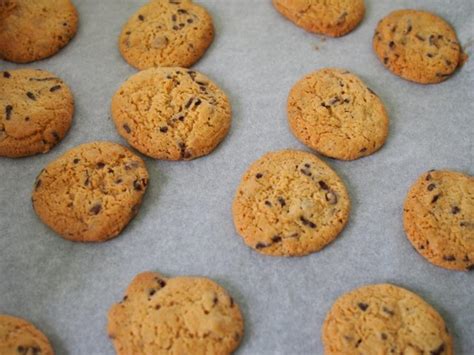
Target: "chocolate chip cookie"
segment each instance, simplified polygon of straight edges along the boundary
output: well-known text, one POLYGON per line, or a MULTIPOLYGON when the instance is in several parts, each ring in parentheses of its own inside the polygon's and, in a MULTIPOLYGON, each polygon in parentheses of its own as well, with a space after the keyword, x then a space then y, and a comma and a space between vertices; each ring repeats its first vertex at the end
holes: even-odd
POLYGON ((210 153, 224 139, 231 125, 231 106, 224 92, 206 76, 195 71, 181 68, 150 68, 132 76, 121 86, 112 99, 112 115, 119 134, 123 137, 136 149, 148 156, 159 159, 176 160, 190 160, 210 153))
POLYGON ((112 306, 108 316, 108 333, 113 342, 117 355, 132 354, 231 354, 238 346, 243 335, 243 319, 239 308, 230 295, 218 284, 206 278, 194 277, 182 277, 166 278, 156 272, 145 272, 136 276, 127 289, 125 296, 121 302, 112 306))
POLYGON ((190 0, 153 0, 139 9, 129 20, 122 30, 119 41, 120 52, 127 62, 138 69, 146 69, 152 67, 189 67, 202 57, 212 42, 214 35, 214 29, 212 19, 206 9, 190 0))
POLYGON ((74 110, 74 102, 72 94, 68 86, 54 74, 41 70, 21 69, 0 72, 0 156, 11 157, 22 157, 47 152, 62 140, 70 128, 74 110))
POLYGON ((474 177, 457 172, 441 170, 428 172, 420 176, 410 189, 405 201, 403 218, 405 231, 414 248, 425 258, 430 262, 438 266, 448 269, 464 271, 474 270, 474 177))
POLYGON ((315 156, 306 152, 291 150, 268 153, 251 165, 244 175, 235 195, 233 206, 233 216, 236 229, 247 245, 263 254, 277 256, 300 256, 318 251, 337 237, 348 221, 350 209, 349 196, 342 181, 331 168, 315 156))
POLYGON ((326 68, 307 75, 295 84, 289 95, 288 102, 288 118, 291 129, 295 135, 301 142, 327 156, 338 159, 351 160, 372 154, 384 144, 388 133, 389 122, 387 113, 380 98, 371 90, 354 74, 342 69, 326 68))
POLYGON ((0 9, 0 58, 17 63, 26 63, 50 57, 66 46, 75 34, 78 26, 78 14, 71 0, 4 0, 0 9))
POLYGON ((137 213, 148 184, 148 173, 143 160, 121 145, 109 142, 92 142, 75 147, 48 165, 37 177, 32 195, 33 207, 42 221, 65 239, 81 242, 102 242, 117 236, 137 213))
POLYGON ((373 39, 373 47, 376 54, 385 66, 396 75, 411 81, 424 84, 438 83, 447 79, 466 59, 453 28, 443 19, 436 15, 426 11, 408 10, 399 10, 391 13, 380 21, 376 29, 373 39))
POLYGON ((326 355, 334 354, 365 354, 369 355, 384 354, 415 354, 448 355, 454 354, 452 339, 444 321, 437 311, 417 295, 403 288, 388 284, 376 284, 362 287, 345 294, 336 300, 323 323, 322 338, 326 355))

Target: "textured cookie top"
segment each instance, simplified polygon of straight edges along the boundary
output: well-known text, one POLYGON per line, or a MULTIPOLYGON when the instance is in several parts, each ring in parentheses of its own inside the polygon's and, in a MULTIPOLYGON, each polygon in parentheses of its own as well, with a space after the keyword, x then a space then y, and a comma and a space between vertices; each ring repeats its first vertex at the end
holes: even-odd
POLYGON ((46 336, 38 329, 30 323, 22 319, 5 315, 0 315, 0 354, 5 355, 53 355, 53 350, 46 336))
POLYGON ((459 270, 474 270, 474 177, 451 171, 432 171, 421 175, 411 188, 406 198, 404 206, 404 227, 409 240, 419 253, 432 263, 448 269, 459 270))
POLYGON ((189 67, 201 58, 213 40, 214 32, 212 18, 205 9, 189 0, 153 0, 141 8, 132 16, 124 27, 120 36, 119 45, 122 56, 131 65, 139 69, 144 69, 152 67, 171 67, 169 66, 189 67))
POLYGON ((0 57, 7 60, 19 63, 25 63, 46 58, 56 53, 67 44, 76 33, 78 24, 78 15, 76 9, 70 0, 4 0, 0 5, 0 57))
POLYGON ((42 221, 63 237, 70 240, 84 242, 101 242, 115 237, 137 213, 148 182, 148 174, 143 160, 121 145, 109 142, 94 142, 78 146, 70 150, 47 166, 38 176, 33 190, 33 207, 42 221))
POLYGON ((108 333, 114 344, 117 354, 230 354, 237 348, 243 335, 243 319, 239 308, 232 298, 221 286, 206 278, 186 277, 166 278, 157 273, 145 272, 136 276, 128 288, 122 302, 113 305, 109 312, 108 323, 108 333))
POLYGON ((273 0, 274 7, 283 15, 300 27, 308 31, 329 36, 338 37, 346 34, 353 30, 363 19, 365 12, 364 0, 273 0))
POLYGON ((383 145, 388 133, 388 117, 382 102, 376 94, 372 91, 356 76, 347 71, 339 69, 326 68, 307 75, 295 84, 289 95, 288 102, 288 118, 291 129, 297 138, 305 144, 323 154, 333 158, 348 160, 355 159, 372 154, 383 145))
POLYGON ((373 47, 378 57, 389 70, 407 80, 425 84, 441 82, 451 75, 462 62, 464 58, 454 30, 445 20, 429 12, 412 10, 399 10, 391 13, 380 21, 376 29, 373 41, 373 47))
POLYGON ((0 72, 0 156, 18 157, 47 152, 64 138, 71 124, 74 108, 74 102, 72 94, 67 85, 55 75, 46 71, 26 69, 0 72))
POLYGON ((223 91, 206 76, 197 72, 181 68, 151 68, 134 75, 127 80, 115 94, 112 100, 112 115, 119 133, 135 148, 144 154, 154 158, 173 160, 188 160, 208 154, 218 145, 228 132, 231 122, 231 109, 229 101, 223 91))
POLYGON ((331 308, 324 322, 322 332, 325 354, 365 354, 369 355, 384 354, 408 354, 453 355, 452 339, 442 318, 433 308, 417 295, 405 289, 388 284, 375 284, 356 289, 338 298, 331 308))
POLYGON ((350 205, 349 197, 343 182, 331 168, 312 154, 299 151, 285 150, 266 154, 250 166, 244 175, 237 190, 233 205, 233 212, 235 227, 244 240, 246 244, 263 254, 278 256, 301 256, 320 250, 334 239, 344 227, 349 217, 350 205))

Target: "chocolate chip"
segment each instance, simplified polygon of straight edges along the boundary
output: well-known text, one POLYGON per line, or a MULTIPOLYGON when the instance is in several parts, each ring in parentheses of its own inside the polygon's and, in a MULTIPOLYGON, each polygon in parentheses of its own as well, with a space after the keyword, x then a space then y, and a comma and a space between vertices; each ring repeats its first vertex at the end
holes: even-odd
POLYGON ((282 208, 283 207, 286 205, 286 202, 284 198, 280 197, 278 197, 278 201, 282 208))
POLYGON ((137 180, 136 179, 133 183, 133 186, 136 191, 141 191, 143 190, 143 186, 142 185, 143 181, 137 180))
POLYGON ((432 191, 436 186, 436 185, 432 183, 433 184, 428 185, 427 189, 428 191, 432 191))
POLYGON ((128 133, 131 133, 131 129, 130 128, 127 124, 123 124, 123 126, 124 130, 128 133))
POLYGON ((365 312, 368 309, 369 305, 365 303, 358 303, 358 307, 363 311, 365 312))
POLYGON ((357 349, 362 342, 362 339, 359 339, 356 344, 355 346, 357 349))
POLYGON ((41 186, 42 180, 40 179, 39 178, 36 182, 35 186, 35 190, 36 190, 41 186))
POLYGON ((440 195, 441 194, 436 194, 438 195, 435 195, 432 199, 431 203, 434 203, 439 199, 440 195))
POLYGON ((50 88, 50 92, 54 92, 62 88, 61 87, 60 85, 56 85, 50 88))
POLYGON ((12 75, 8 72, 7 71, 3 72, 3 77, 6 78, 10 78, 11 76, 12 75))
POLYGON ((300 220, 303 224, 304 225, 314 229, 315 228, 318 226, 313 222, 311 221, 306 219, 306 218, 302 216, 301 215, 300 220))
POLYGON ((218 298, 215 296, 214 295, 213 302, 213 306, 217 305, 218 301, 218 298))
POLYGON ((396 32, 397 26, 396 25, 392 27, 391 31, 392 33, 396 32))
POLYGON ((6 120, 10 120, 11 116, 11 115, 13 108, 11 105, 7 105, 5 108, 5 110, 6 120))
POLYGON ((318 183, 321 188, 321 189, 325 190, 329 190, 329 186, 323 181, 321 179, 318 183))
POLYGON ((275 236, 273 236, 271 240, 273 241, 271 242, 277 243, 282 241, 282 240, 281 236, 277 235, 275 236))
POLYGON ((451 255, 445 255, 444 257, 443 255, 443 260, 448 261, 454 261, 456 260, 455 256, 451 255))
POLYGON ((451 213, 455 215, 456 214, 460 212, 460 208, 456 206, 453 206, 451 210, 451 213))
POLYGON ((445 61, 448 66, 449 66, 453 63, 451 61, 446 59, 445 61))
POLYGON ((172 30, 179 30, 179 27, 176 25, 175 24, 172 28, 174 29, 172 30))
POLYGON ((150 289, 148 292, 148 296, 150 297, 154 295, 156 292, 156 290, 154 289, 150 289))
POLYGON ((30 118, 28 115, 26 118, 25 116, 25 120, 27 123, 30 119, 30 118))
POLYGON ((160 132, 165 133, 168 131, 168 127, 166 126, 160 127, 160 132))
POLYGON ((184 9, 179 9, 176 11, 180 14, 187 14, 188 12, 184 9))
POLYGON ((99 214, 99 212, 100 212, 102 208, 101 204, 95 204, 94 206, 90 208, 90 212, 95 215, 99 214))
POLYGON ((389 44, 389 46, 392 50, 395 46, 395 42, 394 41, 390 41, 389 44))
POLYGON ((261 249, 267 247, 267 245, 263 243, 259 242, 258 242, 255 247, 257 249, 261 249))
POLYGON ((139 16, 138 14, 138 18, 140 21, 144 21, 144 16, 140 14, 139 16))
POLYGON ((328 203, 333 205, 337 203, 337 197, 335 193, 331 191, 327 193, 326 192, 325 198, 328 203))
POLYGON ((123 303, 125 301, 129 298, 127 297, 129 296, 125 295, 122 300, 123 303))
POLYGON ((126 31, 125 33, 126 35, 130 35, 131 33, 131 31, 126 31))
POLYGON ((194 22, 193 19, 189 18, 188 20, 187 18, 187 23, 191 24, 192 23, 194 22))
POLYGON ((259 179, 263 177, 263 174, 259 173, 258 173, 254 176, 258 179, 259 179))
POLYGON ((409 34, 412 30, 412 25, 409 25, 406 31, 406 34, 409 34))
POLYGON ((308 177, 312 176, 312 174, 309 170, 305 169, 300 169, 300 172, 307 176, 310 176, 308 177))
POLYGON ((383 64, 388 64, 389 60, 389 58, 388 57, 384 57, 383 61, 385 63, 383 64))
POLYGON ((381 338, 382 340, 386 340, 388 338, 386 334, 385 333, 381 333, 381 338))
POLYGON ((195 106, 199 106, 202 102, 198 97, 195 102, 195 106))
POLYGON ((430 355, 440 355, 444 353, 445 349, 445 345, 443 342, 439 347, 435 349, 430 352, 430 355))
POLYGON ((267 200, 264 202, 266 206, 271 207, 272 207, 272 203, 269 201, 267 200))
POLYGON ((114 182, 117 184, 121 184, 123 181, 123 179, 121 178, 118 179, 114 182))
POLYGON ((177 18, 177 17, 174 13, 172 16, 172 21, 175 22, 176 22, 177 18))
POLYGON ((418 34, 415 35, 415 36, 417 39, 421 41, 425 41, 426 39, 420 35, 418 34))
POLYGON ((466 268, 467 271, 473 271, 474 269, 474 264, 471 265, 466 268))
POLYGON ((190 107, 194 99, 195 98, 190 98, 185 105, 185 107, 186 109, 190 107))
POLYGON ((181 28, 182 28, 186 25, 184 23, 180 23, 179 26, 181 28))
POLYGON ((79 163, 80 159, 76 158, 73 160, 74 165, 75 164, 79 163))
POLYGON ((105 163, 101 162, 98 162, 100 163, 96 163, 98 164, 96 165, 98 169, 101 169, 105 167, 105 163))
POLYGON ((358 152, 363 153, 367 151, 367 148, 365 147, 359 150, 361 151, 358 152))
POLYGON ((26 94, 28 98, 30 98, 32 100, 36 100, 36 99, 35 95, 31 92, 27 92, 26 94))
POLYGON ((434 54, 430 53, 425 54, 430 58, 433 58, 434 56, 434 54))
POLYGON ((52 134, 53 138, 57 141, 61 140, 60 139, 60 138, 59 134, 55 131, 53 131, 52 134))
POLYGON ((166 282, 165 281, 161 279, 157 279, 157 281, 160 287, 162 288, 166 286, 166 282))
POLYGON ((234 305, 234 300, 230 295, 229 299, 230 307, 232 308, 234 305))

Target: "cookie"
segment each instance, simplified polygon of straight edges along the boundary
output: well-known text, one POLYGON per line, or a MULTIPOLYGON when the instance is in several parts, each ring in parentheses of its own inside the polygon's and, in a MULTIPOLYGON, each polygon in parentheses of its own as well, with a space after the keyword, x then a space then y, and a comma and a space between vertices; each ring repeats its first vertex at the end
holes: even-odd
POLYGON ((463 62, 465 58, 454 30, 445 20, 429 12, 413 10, 399 10, 391 13, 379 22, 373 38, 373 47, 377 56, 388 69, 395 74, 407 80, 423 84, 438 83, 447 79, 463 62))
POLYGON ((68 86, 59 78, 55 75, 46 71, 27 69, 0 72, 0 156, 11 157, 21 157, 47 152, 62 140, 71 126, 74 109, 74 99, 68 86))
POLYGON ((54 353, 51 344, 44 334, 32 324, 22 319, 16 317, 5 315, 0 315, 0 354, 7 355, 53 355, 54 353))
POLYGON ((189 67, 199 60, 213 41, 214 33, 213 21, 209 13, 201 6, 194 3, 190 0, 152 0, 141 8, 128 20, 121 33, 119 41, 120 52, 125 60, 134 67, 141 70, 153 67, 189 67))
POLYGON ((435 265, 448 269, 465 271, 474 270, 474 177, 457 172, 439 170, 441 171, 431 171, 420 176, 410 189, 405 200, 403 218, 405 232, 412 245, 422 256, 435 265))
POLYGON ((66 46, 75 34, 78 26, 78 13, 70 0, 2 0, 0 7, 0 58, 17 63, 26 63, 50 57, 66 46))
POLYGON ((145 272, 136 276, 127 289, 125 296, 121 302, 112 306, 108 316, 108 333, 113 342, 117 354, 204 354, 231 354, 238 346, 243 335, 243 320, 239 307, 225 290, 216 283, 206 278, 194 277, 184 277, 166 278, 155 272, 145 272))
POLYGON ((224 92, 206 76, 198 72, 180 68, 150 68, 132 76, 121 86, 112 99, 112 115, 119 134, 127 140, 129 144, 147 156, 159 159, 174 160, 190 160, 210 153, 225 137, 230 127, 231 121, 231 106, 224 92))
POLYGON ((448 355, 454 354, 452 339, 442 317, 432 307, 416 294, 403 288, 388 284, 375 284, 362 287, 345 294, 335 301, 324 322, 322 330, 322 339, 326 355, 337 354, 364 354, 368 355, 389 354, 413 354, 448 355))
POLYGON ((388 133, 389 120, 383 104, 379 97, 371 90, 356 76, 342 69, 326 68, 307 75, 295 84, 289 95, 288 102, 288 119, 292 132, 301 142, 322 154, 336 159, 351 160, 372 154, 384 144, 388 133))
POLYGON ((310 32, 321 34, 333 37, 340 37, 352 31, 363 19, 365 12, 365 7, 364 0, 273 0, 273 5, 280 13, 298 26, 310 32))
POLYGON ((137 213, 148 183, 148 173, 143 160, 121 145, 109 142, 92 142, 75 147, 48 165, 37 177, 32 195, 33 207, 42 221, 57 233, 66 239, 79 242, 102 242, 117 236, 137 213))
POLYGON ((235 195, 233 206, 233 216, 236 229, 247 245, 263 254, 275 256, 301 256, 320 250, 337 237, 348 221, 350 209, 350 200, 343 182, 331 168, 315 156, 306 152, 291 150, 285 150, 268 153, 252 164, 243 177, 235 195))

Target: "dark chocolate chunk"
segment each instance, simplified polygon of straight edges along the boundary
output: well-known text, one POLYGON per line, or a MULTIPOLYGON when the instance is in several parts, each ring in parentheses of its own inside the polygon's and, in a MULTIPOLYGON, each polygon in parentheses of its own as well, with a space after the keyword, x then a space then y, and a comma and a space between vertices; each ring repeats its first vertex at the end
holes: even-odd
POLYGON ((232 308, 234 305, 234 300, 230 295, 229 299, 230 307, 232 308))
POLYGON ((153 296, 156 292, 156 289, 150 289, 148 292, 149 297, 153 296))
POLYGON ((50 88, 50 92, 54 92, 62 88, 61 87, 60 85, 56 85, 50 88))
POLYGON ((35 95, 31 92, 27 92, 26 94, 28 98, 30 98, 32 100, 36 100, 36 99, 35 95))
POLYGON ((323 181, 321 180, 318 182, 320 187, 322 188, 320 189, 327 190, 325 191, 329 190, 329 186, 323 181))
POLYGON ((165 133, 168 131, 168 127, 166 126, 160 127, 160 132, 165 133))
POLYGON ((124 130, 128 133, 131 133, 131 129, 130 128, 127 124, 123 124, 123 126, 124 130))
POLYGON ((278 197, 278 201, 282 208, 283 207, 286 205, 286 202, 284 198, 280 197, 278 197))
POLYGON ((53 138, 57 141, 61 140, 60 139, 60 138, 59 134, 55 131, 53 131, 52 134, 53 138))
POLYGON ((282 241, 282 240, 281 236, 277 235, 275 236, 273 236, 271 240, 273 241, 271 242, 277 243, 282 241))
POLYGON ((410 24, 407 29, 406 32, 406 34, 409 34, 412 30, 412 25, 410 24))
POLYGON ((420 35, 418 34, 415 35, 415 36, 417 39, 421 41, 425 41, 426 39, 420 35))
POLYGON ((76 158, 73 160, 74 165, 75 164, 79 163, 80 159, 76 158))
POLYGON ((102 208, 101 204, 96 204, 90 208, 90 212, 95 215, 99 214, 102 208))
POLYGON ((365 303, 358 303, 358 307, 363 311, 365 312, 368 309, 369 305, 365 303))
POLYGON ((144 21, 144 16, 140 14, 139 16, 138 14, 138 18, 140 21, 144 21))
POLYGON ((254 176, 258 179, 259 179, 263 177, 263 174, 259 173, 258 173, 254 176))
POLYGON ((165 281, 161 279, 157 279, 157 281, 160 287, 162 288, 166 286, 166 282, 165 281))
POLYGON ((98 162, 100 163, 96 163, 98 164, 96 165, 98 169, 101 169, 105 167, 105 163, 101 162, 98 162))
POLYGON ((427 189, 429 190, 427 191, 432 191, 435 187, 436 189, 436 185, 432 183, 433 184, 428 185, 427 189))
POLYGON ((388 337, 387 336, 385 333, 381 333, 381 339, 383 340, 387 340, 388 337))
POLYGON ((474 269, 474 264, 472 264, 465 269, 468 271, 473 271, 474 269))
POLYGON ((25 121, 29 121, 30 119, 30 118, 28 115, 26 118, 25 116, 25 121))
POLYGON ((440 355, 444 353, 445 351, 445 345, 443 342, 439 347, 435 349, 430 352, 430 355, 440 355))
POLYGON ((452 214, 454 214, 454 215, 460 212, 460 208, 456 206, 453 206, 451 210, 452 214))
POLYGON ((365 147, 361 149, 360 148, 360 153, 363 153, 367 151, 367 148, 365 147))
POLYGON ((191 105, 194 99, 195 98, 190 98, 185 105, 185 108, 189 108, 191 105))
POLYGON ((441 194, 436 194, 438 195, 435 195, 432 199, 431 203, 434 203, 439 199, 440 195, 441 194))
POLYGON ((272 207, 272 203, 269 201, 267 200, 264 202, 266 206, 271 207, 272 207))
POLYGON ((384 57, 383 61, 385 63, 383 64, 388 64, 389 60, 389 58, 388 57, 384 57))
POLYGON ((390 41, 389 44, 389 46, 392 50, 395 46, 395 42, 394 41, 390 41))
POLYGON ((197 98, 195 102, 195 106, 198 106, 202 103, 201 99, 197 98))
POLYGON ((175 22, 177 21, 177 17, 176 14, 173 14, 172 17, 172 21, 175 22))
POLYGON ((179 27, 176 25, 175 24, 172 28, 174 29, 172 30, 179 30, 179 27))
POLYGON ((307 169, 302 169, 304 168, 300 169, 300 172, 307 176, 310 176, 308 177, 312 176, 312 173, 307 169))
POLYGON ((456 260, 455 256, 451 255, 445 255, 444 257, 443 255, 443 260, 448 261, 454 261, 456 260))
POLYGON ((180 14, 186 14, 189 12, 187 10, 183 9, 179 9, 176 11, 180 14))
POLYGON ((5 110, 6 120, 10 120, 11 116, 11 115, 13 108, 11 105, 7 105, 5 108, 5 110))
POLYGON ((362 339, 359 339, 356 344, 355 346, 357 349, 362 342, 362 339))
POLYGON ((303 224, 304 225, 314 229, 315 228, 318 226, 313 222, 307 219, 303 216, 302 217, 301 215, 300 220, 303 224))
POLYGON ((261 242, 258 242, 255 247, 257 249, 261 249, 267 247, 267 245, 261 242))
POLYGON ((140 180, 138 179, 133 182, 133 186, 136 191, 142 191, 145 186, 146 188, 147 183, 146 179, 142 179, 140 180))
POLYGON ((4 79, 5 78, 10 78, 11 76, 12 75, 8 72, 7 71, 3 72, 4 79))
POLYGON ((445 62, 448 66, 451 66, 452 62, 451 61, 446 59, 445 62))
POLYGON ((433 58, 434 56, 434 54, 430 53, 425 54, 428 56, 426 57, 433 58))
POLYGON ((36 190, 41 186, 42 180, 40 179, 39 178, 36 182, 35 186, 35 190, 36 190))

